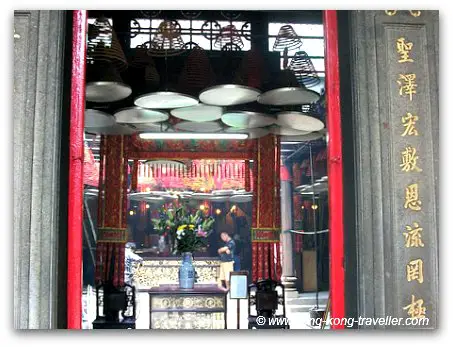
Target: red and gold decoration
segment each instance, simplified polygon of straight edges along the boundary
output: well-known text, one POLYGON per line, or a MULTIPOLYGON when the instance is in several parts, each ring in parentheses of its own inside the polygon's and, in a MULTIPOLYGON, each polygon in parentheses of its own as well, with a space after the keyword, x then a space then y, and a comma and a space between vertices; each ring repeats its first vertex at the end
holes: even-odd
POLYGON ((253 264, 252 273, 253 282, 254 281, 271 277, 272 279, 279 280, 281 275, 280 243, 280 179, 279 175, 280 171, 280 145, 278 137, 274 135, 268 135, 257 140, 257 150, 254 168, 254 180, 256 181, 253 208, 252 249, 252 260, 253 264))
POLYGON ((100 186, 99 195, 99 214, 98 218, 99 234, 97 242, 96 259, 96 283, 112 282, 114 286, 122 286, 124 283, 124 256, 125 244, 128 238, 126 213, 127 211, 127 182, 126 178, 128 166, 125 156, 125 141, 124 136, 106 136, 101 143, 101 154, 102 162, 105 166, 103 170, 105 178, 100 186))
POLYGON ((208 158, 217 159, 251 159, 255 150, 256 140, 143 140, 137 134, 130 136, 129 148, 128 155, 129 159, 155 159, 159 158, 172 159, 204 159, 208 158))
POLYGON ((196 192, 210 192, 214 190, 235 190, 244 189, 249 192, 253 189, 251 182, 251 173, 247 166, 247 161, 227 160, 202 159, 200 160, 184 160, 182 165, 177 166, 171 163, 160 163, 151 165, 146 162, 139 162, 137 165, 137 171, 133 170, 132 187, 134 187, 134 182, 137 181, 137 191, 143 192, 148 191, 154 191, 163 189, 172 190, 190 190, 196 192))

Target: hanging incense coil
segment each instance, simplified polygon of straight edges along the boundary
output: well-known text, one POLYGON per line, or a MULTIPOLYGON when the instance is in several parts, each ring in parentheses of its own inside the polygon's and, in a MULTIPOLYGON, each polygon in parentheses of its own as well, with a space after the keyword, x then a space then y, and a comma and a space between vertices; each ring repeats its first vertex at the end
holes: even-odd
POLYGON ((245 46, 239 34, 239 32, 234 25, 227 25, 221 29, 220 33, 217 37, 214 43, 214 47, 219 48, 223 50, 240 50, 245 46))
POLYGON ((150 90, 156 89, 159 87, 160 83, 160 76, 155 65, 155 64, 154 60, 151 60, 147 66, 146 65, 144 75, 146 87, 150 90))
POLYGON ((291 61, 291 62, 288 68, 294 72, 299 82, 307 87, 312 87, 320 83, 320 79, 312 62, 308 55, 305 51, 298 51, 291 61))
POLYGON ((113 64, 117 69, 121 71, 126 69, 128 65, 124 52, 115 32, 109 22, 107 18, 97 18, 94 24, 89 25, 87 49, 87 60, 89 64, 102 61, 113 64))
POLYGON ((294 72, 294 71, 287 69, 280 71, 277 77, 277 85, 282 88, 285 87, 298 87, 301 85, 300 84, 294 72))
POLYGON ((302 46, 302 42, 291 25, 283 25, 280 29, 276 39, 273 46, 273 51, 283 51, 286 49, 289 51, 294 50, 302 46))
POLYGON ((141 45, 139 46, 138 46, 133 50, 132 51, 129 65, 132 67, 137 68, 142 68, 153 62, 152 58, 148 55, 148 47, 145 45, 141 45))
POLYGON ((185 65, 179 77, 179 90, 192 94, 198 94, 201 90, 213 85, 215 79, 215 75, 211 66, 209 58, 204 50, 199 47, 195 47, 190 53, 186 60, 185 65))
POLYGON ((132 92, 132 88, 124 83, 118 70, 112 63, 101 61, 87 67, 86 100, 92 102, 97 102, 101 103, 118 101, 127 98, 132 92))
POLYGON ((319 114, 318 107, 316 103, 312 103, 310 104, 306 104, 301 106, 301 112, 308 115, 313 116, 319 116, 319 114))
POLYGON ((218 60, 219 63, 215 66, 216 76, 216 84, 233 84, 236 76, 236 71, 238 71, 241 65, 242 60, 240 56, 236 55, 232 55, 230 51, 222 51, 220 56, 218 60))
POLYGON ((246 52, 239 68, 236 74, 235 83, 250 86, 248 87, 256 88, 260 89, 263 83, 265 71, 264 66, 264 61, 262 56, 257 50, 252 48, 251 50, 246 52))
POLYGON ((148 51, 148 55, 153 56, 173 56, 181 54, 184 52, 184 42, 181 36, 181 28, 178 22, 174 20, 164 21, 159 25, 157 34, 154 37, 150 44, 148 51))

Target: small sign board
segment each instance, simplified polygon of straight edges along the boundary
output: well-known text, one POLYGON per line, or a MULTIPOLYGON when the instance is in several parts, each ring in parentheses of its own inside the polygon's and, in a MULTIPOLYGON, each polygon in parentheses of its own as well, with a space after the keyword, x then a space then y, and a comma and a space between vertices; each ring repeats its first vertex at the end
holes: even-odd
POLYGON ((248 289, 247 291, 248 285, 248 271, 237 271, 235 272, 230 272, 230 298, 233 299, 247 299, 248 289))

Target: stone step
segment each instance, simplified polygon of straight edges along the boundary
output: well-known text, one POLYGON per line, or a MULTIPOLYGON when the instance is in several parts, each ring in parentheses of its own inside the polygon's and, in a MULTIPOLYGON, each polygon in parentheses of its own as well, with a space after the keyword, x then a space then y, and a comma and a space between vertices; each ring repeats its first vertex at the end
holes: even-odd
MULTIPOLYGON (((288 305, 287 308, 290 312, 308 312, 315 306, 313 305, 288 305)), ((324 305, 320 304, 318 308, 325 309, 326 307, 325 303, 324 305)))
MULTIPOLYGON (((288 299, 286 299, 286 305, 290 306, 294 306, 307 305, 313 306, 317 304, 316 298, 302 298, 298 297, 300 298, 288 299)), ((327 299, 319 298, 318 300, 318 304, 319 306, 324 305, 325 307, 327 303, 327 299)))

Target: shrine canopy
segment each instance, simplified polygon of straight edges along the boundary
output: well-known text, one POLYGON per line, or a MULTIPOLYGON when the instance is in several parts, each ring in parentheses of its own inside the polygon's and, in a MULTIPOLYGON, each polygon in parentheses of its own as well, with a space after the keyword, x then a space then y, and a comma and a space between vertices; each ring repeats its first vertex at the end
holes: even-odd
POLYGON ((144 161, 139 162, 138 167, 137 192, 156 191, 183 191, 202 192, 209 193, 213 191, 224 190, 243 190, 246 185, 246 176, 248 173, 252 191, 253 187, 252 171, 246 169, 246 165, 244 160, 206 160, 202 159, 182 162, 144 161))

